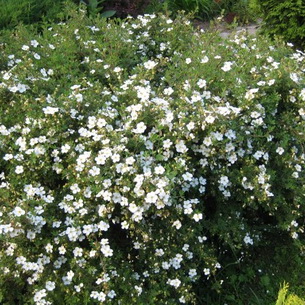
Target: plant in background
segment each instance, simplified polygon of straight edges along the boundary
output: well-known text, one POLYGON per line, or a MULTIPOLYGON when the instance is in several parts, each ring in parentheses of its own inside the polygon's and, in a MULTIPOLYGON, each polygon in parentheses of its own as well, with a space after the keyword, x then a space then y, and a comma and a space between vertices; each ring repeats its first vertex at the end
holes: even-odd
POLYGON ((305 47, 305 5, 304 1, 300 0, 258 0, 258 4, 259 4, 263 13, 263 17, 264 21, 263 28, 264 33, 269 35, 273 37, 278 36, 282 37, 286 42, 294 43, 296 47, 303 48, 305 47))
POLYGON ((237 22, 240 24, 246 24, 250 22, 256 21, 259 17, 260 16, 258 8, 256 2, 256 0, 239 0, 235 2, 234 2, 231 7, 231 11, 236 13, 237 18, 237 22))
POLYGON ((287 295, 289 286, 288 284, 284 282, 279 291, 277 300, 275 305, 305 305, 305 300, 304 300, 300 298, 296 295, 295 294, 291 294, 287 295))
POLYGON ((180 11, 184 11, 188 13, 194 13, 194 17, 205 20, 209 20, 216 15, 221 11, 221 8, 217 1, 211 0, 165 0, 164 3, 166 3, 167 7, 174 12, 180 11))
POLYGON ((67 21, 45 27, 39 35, 25 27, 20 26, 11 34, 1 35, 0 83, 0 301, 2 305, 21 304, 151 304, 214 304, 252 304, 259 299, 271 302, 275 299, 278 282, 290 276, 292 285, 298 285, 304 270, 304 232, 305 154, 304 149, 305 103, 304 55, 279 42, 276 47, 265 37, 251 37, 241 33, 225 41, 218 36, 195 31, 189 20, 180 15, 174 20, 167 16, 150 14, 117 22, 97 17, 88 18, 85 10, 69 11, 67 21))
POLYGON ((102 17, 107 18, 111 17, 115 15, 116 11, 112 10, 108 10, 103 12, 103 8, 102 4, 107 0, 81 0, 80 2, 86 5, 87 6, 88 14, 91 16, 95 16, 98 14, 102 17))
POLYGON ((70 1, 58 0, 43 0, 39 1, 31 0, 0 0, 0 29, 12 28, 20 23, 27 24, 36 24, 42 22, 43 20, 48 21, 59 21, 58 15, 63 11, 63 8, 71 4, 70 1))

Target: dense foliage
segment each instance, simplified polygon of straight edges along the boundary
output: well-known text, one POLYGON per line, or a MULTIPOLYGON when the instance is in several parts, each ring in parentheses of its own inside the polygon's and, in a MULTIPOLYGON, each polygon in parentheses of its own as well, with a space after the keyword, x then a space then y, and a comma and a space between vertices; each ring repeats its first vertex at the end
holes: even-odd
POLYGON ((248 37, 242 33, 225 42, 220 37, 194 31, 189 21, 182 17, 172 20, 165 16, 147 15, 124 21, 107 22, 102 19, 90 20, 81 11, 66 22, 46 27, 40 36, 20 26, 14 33, 2 35, 0 66, 0 291, 0 304, 222 304, 254 304, 258 297, 275 300, 277 282, 288 276, 292 284, 299 283, 303 274, 304 214, 304 139, 305 117, 304 54, 279 44, 275 49, 266 38, 248 37))
POLYGON ((152 0, 148 10, 149 11, 164 10, 162 11, 170 12, 174 15, 180 11, 184 11, 188 13, 192 13, 195 18, 206 21, 211 20, 222 15, 224 16, 226 22, 231 23, 234 21, 240 24, 248 23, 254 20, 255 21, 259 16, 259 11, 257 3, 257 0, 166 0, 162 1, 156 0, 152 0))
POLYGON ((66 4, 66 0, 43 0, 39 1, 33 0, 0 0, 0 29, 12 28, 20 23, 27 24, 32 24, 41 22, 44 20, 59 20, 58 16, 62 11, 66 4))
POLYGON ((297 47, 301 48, 305 48, 305 2, 302 0, 257 0, 262 9, 264 17, 264 32, 272 36, 276 36, 275 35, 283 37, 287 41, 296 44, 297 47))
POLYGON ((275 305, 305 305, 305 300, 301 299, 301 298, 294 294, 288 293, 289 285, 286 283, 284 283, 279 291, 277 300, 275 305))

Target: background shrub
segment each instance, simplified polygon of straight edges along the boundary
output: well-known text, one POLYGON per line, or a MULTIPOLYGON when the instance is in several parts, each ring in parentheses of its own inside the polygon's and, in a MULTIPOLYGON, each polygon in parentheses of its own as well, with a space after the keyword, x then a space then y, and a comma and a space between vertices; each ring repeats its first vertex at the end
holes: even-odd
POLYGON ((305 303, 305 301, 296 295, 294 294, 288 293, 289 286, 288 284, 284 282, 279 291, 277 300, 275 305, 304 305, 305 303))
POLYGON ((168 0, 160 1, 156 0, 151 2, 151 4, 148 8, 149 11, 153 11, 153 9, 173 12, 174 14, 181 10, 188 13, 192 13, 196 18, 207 21, 212 19, 223 14, 225 16, 225 20, 230 23, 234 21, 235 17, 237 22, 242 24, 254 21, 259 17, 258 9, 257 5, 256 0, 240 0, 236 1, 232 0, 168 0))
POLYGON ((217 35, 195 32, 188 20, 180 15, 175 21, 165 16, 148 15, 108 23, 102 19, 89 19, 84 12, 70 12, 70 20, 45 28, 40 35, 23 27, 1 36, 0 81, 0 213, 0 298, 2 304, 127 304, 255 304, 259 299, 272 303, 277 292, 275 287, 288 276, 293 286, 303 282, 304 182, 304 128, 305 122, 304 55, 278 43, 276 49, 267 38, 248 37, 242 33, 225 42, 217 35))
POLYGON ((282 37, 285 41, 293 43, 298 47, 304 48, 305 44, 305 5, 304 1, 300 0, 258 0, 258 2, 261 7, 263 13, 264 25, 264 32, 273 37, 276 35, 282 37))
POLYGON ((191 12, 195 12, 196 17, 198 17, 205 20, 208 20, 221 13, 221 6, 219 1, 209 0, 165 0, 164 2, 167 6, 169 10, 175 11, 184 10, 184 11, 189 13, 191 12))
POLYGON ((59 21, 58 15, 62 12, 64 7, 67 5, 68 1, 62 0, 43 0, 39 1, 33 0, 0 0, 1 11, 0 12, 0 29, 12 28, 20 23, 27 24, 34 24, 46 20, 59 21))

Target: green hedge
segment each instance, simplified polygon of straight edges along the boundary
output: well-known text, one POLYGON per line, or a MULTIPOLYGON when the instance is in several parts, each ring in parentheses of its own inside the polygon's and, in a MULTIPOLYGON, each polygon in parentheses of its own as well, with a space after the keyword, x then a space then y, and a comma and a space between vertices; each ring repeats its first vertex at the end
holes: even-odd
POLYGON ((304 138, 305 114, 304 55, 280 44, 275 48, 267 38, 255 38, 240 34, 225 42, 218 36, 194 31, 189 21, 182 17, 172 20, 164 16, 147 15, 123 21, 90 20, 83 13, 68 12, 72 16, 67 23, 53 24, 38 35, 22 27, 1 37, 0 82, 0 301, 2 305, 21 304, 236 304, 256 304, 258 297, 266 303, 275 299, 278 283, 288 276, 292 285, 298 285, 304 272, 303 260, 304 230, 304 138))
POLYGON ((272 37, 277 36, 281 36, 285 40, 296 45, 296 47, 303 48, 304 50, 305 44, 305 5, 304 1, 300 0, 258 0, 258 4, 261 6, 264 17, 264 24, 263 28, 265 33, 271 35, 272 37))
MULTIPOLYGON (((30 25, 41 23, 44 21, 59 21, 59 16, 63 10, 67 5, 71 5, 72 1, 62 0, 38 0, 40 1, 32 0, 0 0, 0 30, 5 29, 11 29, 21 23, 25 24, 30 25)), ((76 5, 79 1, 75 0, 76 5)))

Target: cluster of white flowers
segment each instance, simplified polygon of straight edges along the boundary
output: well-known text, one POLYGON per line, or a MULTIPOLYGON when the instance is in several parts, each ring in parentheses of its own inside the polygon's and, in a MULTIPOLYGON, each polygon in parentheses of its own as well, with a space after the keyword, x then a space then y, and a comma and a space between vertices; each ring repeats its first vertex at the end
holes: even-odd
MULTIPOLYGON (((62 72, 61 67, 51 66, 52 58, 65 60, 63 37, 68 25, 64 23, 48 30, 52 35, 51 41, 44 40, 23 42, 18 55, 8 54, 7 68, 0 72, 0 94, 11 96, 4 114, 12 120, 2 119, 0 126, 1 171, 0 176, 0 198, 4 203, 0 209, 0 236, 4 242, 0 254, 10 262, 10 266, 0 266, 0 271, 17 278, 22 276, 33 289, 33 299, 36 305, 51 304, 53 290, 79 295, 86 289, 93 303, 110 303, 113 298, 120 299, 122 291, 136 299, 147 289, 149 280, 157 282, 175 291, 177 302, 186 303, 193 298, 192 285, 208 281, 220 268, 212 240, 205 236, 218 235, 216 225, 210 226, 217 214, 229 221, 234 217, 239 229, 228 243, 248 250, 249 245, 255 245, 244 208, 266 204, 270 216, 276 215, 278 198, 284 198, 275 181, 288 172, 290 187, 301 184, 298 179, 304 179, 305 156, 302 145, 305 122, 305 92, 300 74, 287 72, 293 87, 281 105, 274 84, 284 64, 268 54, 258 54, 255 38, 236 37, 225 47, 219 43, 219 51, 209 54, 204 43, 198 42, 196 55, 172 49, 172 43, 165 40, 176 25, 166 17, 159 17, 163 25, 161 37, 153 39, 151 29, 156 15, 144 15, 135 20, 116 25, 109 23, 107 30, 123 30, 122 43, 127 57, 130 51, 137 61, 133 67, 127 69, 119 57, 114 64, 106 55, 105 45, 99 25, 73 29, 77 55, 70 63, 71 71, 57 84, 62 72), (246 65, 246 76, 233 74, 245 59, 244 54, 260 62, 261 66, 246 65), (291 127, 281 113, 291 106, 295 119, 291 127), (178 77, 175 70, 182 64, 186 70, 178 77), (228 48, 234 56, 234 60, 223 56, 228 48), (239 210, 231 214, 231 204, 239 210), (14 105, 18 105, 20 113, 15 114, 14 105), (79 50, 85 50, 80 60, 79 50), (222 81, 215 85, 218 75, 222 81), (79 69, 77 76, 72 69, 79 69), (235 82, 237 88, 229 88, 235 82)), ((293 238, 297 238, 303 229, 301 223, 292 222, 289 229, 293 238)), ((284 60, 304 65, 305 57, 294 53, 284 60)), ((296 205, 292 213, 295 219, 301 214, 296 205)), ((228 227, 224 239, 237 227, 228 227)))

